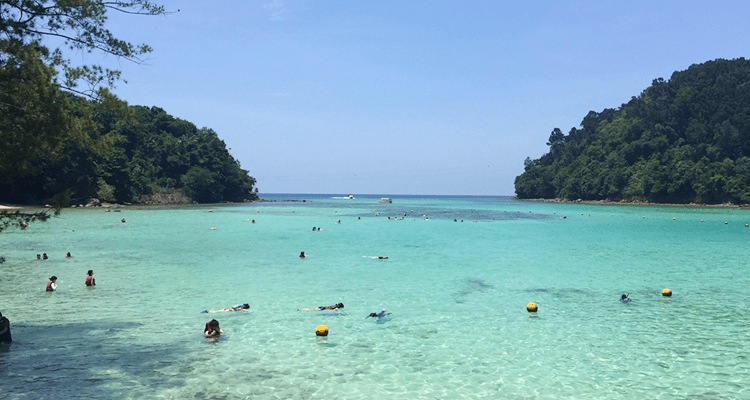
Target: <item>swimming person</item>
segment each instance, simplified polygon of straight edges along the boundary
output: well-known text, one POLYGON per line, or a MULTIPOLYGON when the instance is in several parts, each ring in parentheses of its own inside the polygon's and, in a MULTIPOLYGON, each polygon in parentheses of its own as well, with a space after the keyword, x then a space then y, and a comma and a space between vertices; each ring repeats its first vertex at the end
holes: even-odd
POLYGON ((57 277, 55 276, 53 276, 48 279, 50 279, 47 285, 46 290, 46 291, 50 292, 55 291, 57 287, 56 283, 57 277))
POLYGON ((65 257, 68 258, 72 258, 72 256, 70 252, 67 252, 65 257))
POLYGON ((297 311, 312 311, 333 310, 337 310, 345 307, 344 306, 343 303, 339 303, 331 306, 322 306, 315 308, 297 309, 297 311))
POLYGON ((88 275, 85 280, 85 285, 88 286, 95 286, 95 280, 93 276, 93 270, 88 270, 87 275, 88 275))
POLYGON ((41 260, 41 255, 39 254, 36 255, 36 260, 41 260))
POLYGON ((305 252, 304 251, 300 253, 299 257, 302 258, 306 258, 305 252))
POLYGON ((248 310, 250 305, 246 303, 241 305, 230 308, 226 308, 219 310, 210 310, 212 311, 206 310, 200 312, 202 313, 211 313, 230 312, 235 311, 248 310))
POLYGON ((627 298, 629 297, 625 294, 622 294, 620 301, 623 303, 629 303, 633 300, 629 298, 627 298))
POLYGON ((213 319, 210 322, 206 322, 204 330, 204 336, 207 338, 217 338, 224 333, 221 329, 217 320, 213 319))
POLYGON ((10 332, 9 320, 0 313, 0 343, 8 343, 12 342, 11 331, 10 332))
POLYGON ((43 260, 47 260, 48 259, 48 255, 45 253, 43 253, 43 257, 42 255, 43 260))
POLYGON ((386 309, 384 309, 379 313, 370 313, 366 318, 372 317, 374 318, 378 318, 378 321, 382 321, 383 318, 387 316, 393 314, 389 312, 386 313, 386 309))

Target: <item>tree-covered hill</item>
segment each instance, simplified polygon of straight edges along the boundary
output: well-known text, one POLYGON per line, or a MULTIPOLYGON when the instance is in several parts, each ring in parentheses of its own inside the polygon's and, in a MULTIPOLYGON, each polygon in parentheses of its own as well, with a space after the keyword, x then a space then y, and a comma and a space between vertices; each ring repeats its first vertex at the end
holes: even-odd
MULTIPOLYGON (((147 195, 181 190, 190 200, 201 202, 235 202, 258 199, 253 189, 255 181, 229 153, 224 142, 209 128, 198 129, 194 124, 171 116, 158 107, 127 106, 112 97, 109 101, 92 101, 61 92, 57 100, 60 104, 60 119, 65 121, 65 126, 60 126, 54 140, 42 140, 37 143, 18 143, 19 149, 25 146, 40 146, 44 151, 31 151, 21 160, 11 163, 0 163, 0 173, 4 177, 0 187, 0 202, 30 204, 45 202, 59 193, 68 192, 76 203, 92 198, 113 202, 139 202, 147 195)), ((18 138, 28 136, 34 136, 19 133, 18 138)))
MULTIPOLYGON (((228 152, 225 144, 212 129, 197 129, 192 123, 172 117, 159 108, 131 107, 108 91, 120 79, 121 73, 98 64, 80 64, 81 54, 109 55, 120 60, 142 65, 151 49, 147 44, 134 44, 116 37, 107 27, 108 14, 149 17, 172 13, 149 0, 0 0, 0 202, 33 204, 43 202, 53 204, 57 210, 71 199, 78 202, 92 198, 121 202, 138 202, 155 193, 180 193, 197 202, 241 201, 258 198, 253 189, 255 181, 228 152), (77 62, 70 61, 73 53, 77 62)), ((0 211, 0 230, 19 221, 49 218, 47 212, 11 214, 0 211)))
POLYGON ((750 60, 717 60, 691 66, 687 70, 673 73, 669 80, 655 79, 650 87, 617 109, 606 109, 598 113, 591 111, 583 120, 579 128, 572 128, 566 136, 558 127, 553 130, 548 142, 549 152, 538 159, 525 159, 525 171, 514 180, 518 198, 562 198, 570 200, 642 200, 659 203, 698 203, 713 204, 726 203, 741 204, 750 203, 750 60))

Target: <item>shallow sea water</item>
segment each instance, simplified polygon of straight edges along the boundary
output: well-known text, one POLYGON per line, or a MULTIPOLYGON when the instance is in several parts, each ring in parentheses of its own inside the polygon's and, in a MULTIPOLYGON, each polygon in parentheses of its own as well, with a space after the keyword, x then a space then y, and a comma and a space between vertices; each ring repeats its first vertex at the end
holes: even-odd
POLYGON ((350 201, 319 195, 267 195, 278 202, 151 209, 129 208, 108 214, 101 209, 70 209, 48 222, 1 233, 0 312, 10 319, 14 343, 0 346, 0 397, 12 399, 429 399, 486 398, 509 399, 750 399, 748 361, 750 345, 748 253, 750 210, 528 203, 503 198, 394 196, 392 205, 378 203, 379 196, 362 196, 350 201), (215 343, 202 338, 203 325, 213 317, 220 321, 225 334, 215 343), (200 310, 227 307, 248 302, 252 311, 201 315, 200 310), (325 306, 343 301, 342 311, 300 312, 296 308, 325 306), (367 314, 385 309, 394 314, 381 324, 367 314), (89 289, 83 284, 87 269, 93 269, 98 286, 89 289), (48 276, 58 276, 58 292, 44 292, 48 276), (331 329, 328 338, 315 337, 315 328, 322 323, 331 329), (537 302, 540 311, 535 316, 524 310, 528 302, 537 302), (634 300, 626 305, 617 301, 624 292, 634 300), (50 260, 33 261, 37 253, 48 253, 50 260), (663 287, 675 292, 672 298, 661 297, 663 287))

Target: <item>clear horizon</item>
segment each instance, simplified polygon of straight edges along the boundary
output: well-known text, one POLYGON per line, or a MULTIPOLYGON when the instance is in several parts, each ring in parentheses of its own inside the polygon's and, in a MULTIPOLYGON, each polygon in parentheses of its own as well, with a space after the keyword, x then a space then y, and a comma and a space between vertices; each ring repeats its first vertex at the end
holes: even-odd
POLYGON ((158 106, 173 116, 216 131, 238 161, 256 180, 259 191, 270 193, 399 193, 442 195, 514 195, 514 178, 522 172, 525 157, 538 158, 547 151, 546 141, 555 127, 567 134, 589 112, 618 107, 646 89, 653 80, 710 60, 746 57, 750 43, 745 20, 750 3, 735 1, 636 2, 624 3, 538 1, 529 3, 416 1, 344 2, 291 2, 279 0, 206 6, 205 1, 161 1, 172 14, 156 17, 110 14, 108 25, 118 37, 137 44, 146 43, 155 49, 144 67, 87 53, 73 58, 123 69, 123 82, 113 92, 131 105, 158 106))

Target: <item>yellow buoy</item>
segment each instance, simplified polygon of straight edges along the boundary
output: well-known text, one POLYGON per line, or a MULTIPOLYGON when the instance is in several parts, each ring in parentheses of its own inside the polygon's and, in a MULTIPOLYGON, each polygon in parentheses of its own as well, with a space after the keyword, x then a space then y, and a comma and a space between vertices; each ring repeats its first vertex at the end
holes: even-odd
POLYGON ((704 220, 702 218, 700 222, 704 222, 704 220))
POLYGON ((216 227, 212 227, 209 229, 213 230, 217 230, 217 228, 216 227))
POLYGON ((670 289, 666 288, 662 290, 662 295, 665 297, 671 297, 672 295, 672 291, 670 289))
POLYGON ((319 325, 316 329, 316 335, 319 336, 327 336, 329 332, 329 330, 327 326, 323 325, 319 325))
POLYGON ((675 216, 674 218, 673 216, 673 220, 676 220, 675 216))
POLYGON ((727 223, 729 222, 725 221, 725 225, 729 224, 727 223))
POLYGON ((537 312, 538 309, 536 303, 532 302, 527 304, 526 308, 528 312, 537 312))
POLYGON ((745 227, 749 227, 750 225, 750 224, 746 223, 745 226, 745 227))

